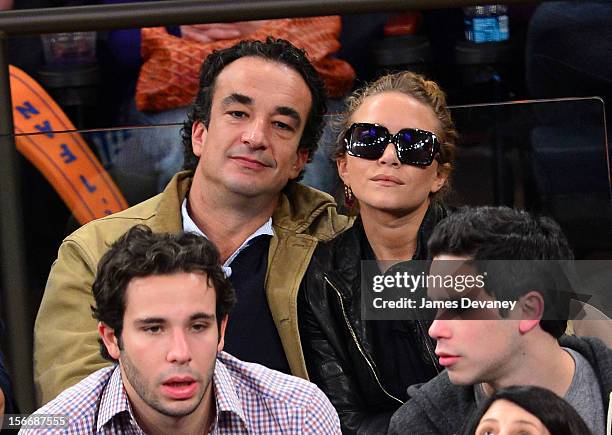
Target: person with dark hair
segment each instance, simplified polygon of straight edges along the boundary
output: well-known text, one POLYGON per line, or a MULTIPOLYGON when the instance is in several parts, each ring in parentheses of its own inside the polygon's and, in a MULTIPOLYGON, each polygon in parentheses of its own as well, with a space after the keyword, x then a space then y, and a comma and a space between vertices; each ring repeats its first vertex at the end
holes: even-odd
POLYGON ((434 227, 448 212, 441 198, 448 187, 457 136, 443 92, 436 83, 412 72, 402 72, 384 76, 355 92, 347 101, 347 109, 340 121, 340 132, 336 156, 338 172, 345 185, 347 208, 354 202, 358 204, 360 214, 352 228, 331 241, 318 246, 301 287, 298 302, 300 333, 310 379, 326 393, 338 411, 344 434, 378 434, 386 432, 391 416, 407 398, 406 389, 411 385, 429 380, 442 370, 437 364, 425 322, 400 319, 385 320, 363 319, 361 283, 367 279, 361 268, 363 260, 398 263, 382 271, 389 274, 428 258, 426 243, 434 227))
POLYGON ((428 244, 433 260, 429 274, 435 276, 453 270, 484 276, 483 285, 468 292, 433 285, 427 288, 429 300, 440 303, 435 319, 429 329, 429 335, 437 341, 435 353, 446 370, 429 382, 408 389, 409 400, 392 416, 389 434, 412 433, 454 434, 458 431, 465 417, 497 390, 514 385, 531 385, 549 389, 567 401, 585 421, 594 434, 603 435, 605 431, 605 415, 610 412, 609 397, 612 390, 612 351, 598 339, 562 335, 566 325, 571 284, 567 269, 567 260, 574 258, 567 240, 557 222, 545 217, 535 217, 526 212, 505 207, 461 208, 439 223, 433 232, 428 244), (462 296, 482 307, 452 305, 462 296), (511 308, 501 309, 502 302, 514 302, 511 308))
POLYGON ((464 435, 480 435, 508 433, 519 433, 527 435, 591 435, 592 433, 575 409, 564 400, 548 389, 532 386, 511 386, 495 392, 484 402, 478 408, 467 421, 462 433, 464 435))
POLYGON ((317 242, 330 239, 350 225, 350 218, 338 215, 333 197, 294 182, 313 153, 322 130, 325 99, 322 81, 304 53, 286 41, 269 38, 265 41, 243 41, 230 48, 213 52, 202 66, 200 90, 183 132, 186 155, 185 171, 177 174, 161 194, 120 213, 89 223, 66 238, 59 249, 58 258, 51 270, 35 326, 34 351, 35 381, 43 403, 99 368, 104 361, 94 352, 96 337, 95 322, 87 315, 96 265, 110 244, 131 227, 142 222, 157 232, 189 231, 204 235, 219 249, 221 262, 227 269, 239 300, 225 335, 225 349, 239 358, 301 377, 307 378, 297 325, 297 291, 317 242))
MULTIPOLYGON (((92 288, 95 304, 90 308, 97 321, 101 355, 115 364, 100 369, 67 390, 32 415, 33 420, 40 415, 64 415, 66 424, 52 429, 54 433, 77 434, 104 433, 112 434, 127 433, 167 434, 172 433, 340 433, 338 417, 326 396, 314 385, 304 380, 272 370, 257 364, 243 362, 223 351, 228 318, 236 300, 234 291, 220 264, 219 253, 210 241, 194 233, 154 233, 147 226, 137 225, 115 241, 100 261, 92 288)), ((40 433, 40 428, 26 428, 23 433, 40 433)))
MULTIPOLYGON (((309 108, 302 116, 306 119, 299 119, 300 114, 296 113, 294 109, 278 108, 280 114, 301 121, 300 129, 302 133, 298 143, 299 157, 302 161, 297 176, 290 177, 290 181, 298 181, 301 176, 301 172, 306 161, 310 161, 317 147, 318 141, 323 131, 323 117, 326 111, 326 98, 324 86, 321 78, 302 52, 300 56, 296 56, 296 49, 290 42, 281 40, 273 40, 269 38, 266 44, 256 41, 243 41, 229 50, 222 50, 206 58, 201 69, 200 82, 200 88, 195 100, 188 114, 188 118, 182 129, 182 138, 184 150, 184 169, 194 171, 198 165, 200 156, 194 146, 193 140, 202 140, 199 136, 193 134, 194 128, 199 125, 201 130, 208 130, 211 120, 211 111, 215 89, 218 84, 217 79, 221 71, 233 62, 242 58, 250 57, 287 66, 299 74, 307 86, 310 96, 301 95, 304 99, 303 104, 310 100, 309 108)), ((288 129, 290 125, 280 126, 288 129)))

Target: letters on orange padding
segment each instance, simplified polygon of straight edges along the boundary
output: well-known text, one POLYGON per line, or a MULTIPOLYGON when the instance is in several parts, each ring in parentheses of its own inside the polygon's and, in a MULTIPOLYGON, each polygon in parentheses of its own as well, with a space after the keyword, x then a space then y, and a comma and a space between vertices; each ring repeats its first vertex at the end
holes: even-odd
POLYGON ((70 130, 75 130, 74 126, 61 109, 40 85, 19 68, 9 66, 16 147, 48 180, 79 222, 84 224, 90 221, 125 209, 128 205, 121 192, 79 133, 70 130))

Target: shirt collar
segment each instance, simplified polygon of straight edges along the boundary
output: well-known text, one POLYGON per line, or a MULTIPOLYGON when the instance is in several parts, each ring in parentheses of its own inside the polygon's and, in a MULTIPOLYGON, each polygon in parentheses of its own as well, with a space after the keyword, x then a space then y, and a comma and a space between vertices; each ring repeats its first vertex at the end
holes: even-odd
MULTIPOLYGON (((216 407, 215 427, 218 427, 219 415, 223 412, 228 412, 237 415, 240 419, 249 433, 248 422, 241 404, 241 401, 236 392, 235 385, 228 368, 226 367, 221 358, 217 357, 213 378, 214 391, 216 407)), ((219 353, 223 355, 224 351, 219 353)))
MULTIPOLYGON (((102 393, 96 426, 96 433, 102 433, 105 425, 120 414, 127 413, 126 418, 129 416, 129 423, 138 427, 140 433, 145 433, 138 426, 133 414, 129 400, 123 384, 119 365, 116 365, 107 386, 102 393)), ((223 412, 229 412, 238 416, 248 430, 247 420, 239 398, 236 392, 234 383, 231 376, 230 372, 221 359, 217 357, 213 376, 214 394, 216 406, 215 422, 214 427, 219 427, 219 415, 223 412)))
MULTIPOLYGON (((131 425, 138 426, 133 414, 128 398, 123 385, 119 365, 116 365, 107 386, 102 393, 96 426, 96 433, 102 433, 104 426, 121 413, 129 414, 125 416, 131 425)), ((138 429, 142 432, 140 428, 138 429)))
MULTIPOLYGON (((274 233, 272 225, 272 218, 270 217, 267 221, 246 239, 236 251, 229 256, 222 266, 227 277, 231 276, 231 264, 241 251, 248 247, 251 241, 261 235, 274 236, 274 233)), ((197 234, 202 236, 208 238, 195 223, 189 215, 187 207, 187 198, 185 198, 181 206, 181 212, 183 224, 183 231, 197 234)))

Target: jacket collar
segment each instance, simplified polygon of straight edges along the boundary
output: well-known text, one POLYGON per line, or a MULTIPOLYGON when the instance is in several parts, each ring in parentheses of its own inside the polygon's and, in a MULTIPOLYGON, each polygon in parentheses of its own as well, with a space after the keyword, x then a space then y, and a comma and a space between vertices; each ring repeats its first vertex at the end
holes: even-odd
POLYGON ((449 214, 446 207, 437 202, 431 202, 427 210, 419 229, 417 237, 417 246, 414 254, 412 258, 414 260, 425 260, 430 258, 427 246, 427 243, 436 225, 449 214))
MULTIPOLYGON (((330 239, 343 229, 350 225, 351 219, 337 213, 335 200, 328 194, 300 184, 291 182, 283 190, 280 196, 278 204, 272 216, 273 226, 297 233, 307 232, 321 240, 330 239), (323 225, 318 225, 319 219, 325 215, 330 215, 331 219, 323 225)), ((181 212, 180 208, 183 201, 188 194, 193 179, 191 171, 181 171, 174 176, 161 194, 156 214, 151 223, 153 229, 160 232, 175 232, 182 228, 181 212)))
MULTIPOLYGON (((351 291, 361 285, 361 260, 375 260, 374 255, 370 246, 360 217, 358 217, 351 229, 338 236, 332 243, 320 249, 328 248, 329 252, 333 253, 332 264, 328 269, 333 280, 342 284, 340 288, 346 298, 352 298, 351 291)), ((428 260, 427 242, 438 222, 448 215, 447 208, 438 203, 431 203, 418 230, 417 239, 417 247, 412 259, 417 260, 428 260)))
POLYGON ((151 221, 151 227, 154 232, 176 232, 182 229, 181 205, 187 195, 192 182, 192 174, 188 171, 183 171, 174 175, 160 196, 155 215, 151 221))
POLYGON ((337 213, 335 200, 328 194, 304 185, 291 181, 282 191, 278 204, 272 216, 273 226, 297 233, 307 232, 321 240, 327 240, 333 238, 337 233, 350 225, 352 219, 337 213), (326 220, 326 226, 318 226, 319 219, 327 214, 332 219, 326 220))

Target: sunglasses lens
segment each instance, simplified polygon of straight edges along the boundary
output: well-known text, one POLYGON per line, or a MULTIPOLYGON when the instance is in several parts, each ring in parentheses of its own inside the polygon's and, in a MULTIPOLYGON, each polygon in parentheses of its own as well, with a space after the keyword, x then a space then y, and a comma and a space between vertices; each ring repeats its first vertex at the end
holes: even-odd
POLYGON ((421 165, 427 166, 432 163, 435 152, 435 144, 437 140, 434 134, 427 131, 415 129, 403 129, 396 136, 398 156, 399 160, 404 164, 421 165))
POLYGON ((347 141, 347 150, 352 156, 373 160, 381 157, 388 143, 387 136, 387 131, 384 127, 371 124, 354 124, 348 132, 347 141))

